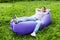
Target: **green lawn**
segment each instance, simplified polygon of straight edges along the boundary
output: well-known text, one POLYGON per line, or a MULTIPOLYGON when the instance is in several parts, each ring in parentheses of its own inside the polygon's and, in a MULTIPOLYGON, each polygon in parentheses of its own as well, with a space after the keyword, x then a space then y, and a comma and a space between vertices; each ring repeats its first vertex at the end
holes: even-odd
POLYGON ((0 3, 0 40, 60 40, 60 1, 53 1, 55 2, 51 1, 33 1, 29 2, 22 2, 8 3, 0 3), (23 35, 25 36, 18 35, 12 32, 9 28, 10 28, 10 23, 9 25, 11 18, 12 20, 12 16, 15 14, 19 17, 26 16, 30 16, 34 14, 35 12, 35 8, 39 7, 43 6, 44 6, 51 9, 51 14, 52 22, 49 26, 44 29, 40 31, 38 31, 37 36, 36 38, 32 37, 29 35, 23 35))

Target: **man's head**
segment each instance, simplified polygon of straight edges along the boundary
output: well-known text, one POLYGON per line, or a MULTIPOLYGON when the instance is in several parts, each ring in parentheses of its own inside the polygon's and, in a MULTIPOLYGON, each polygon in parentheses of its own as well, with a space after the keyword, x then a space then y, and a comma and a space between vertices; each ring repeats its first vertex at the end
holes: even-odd
POLYGON ((41 10, 42 12, 46 12, 46 8, 43 6, 42 5, 41 10))

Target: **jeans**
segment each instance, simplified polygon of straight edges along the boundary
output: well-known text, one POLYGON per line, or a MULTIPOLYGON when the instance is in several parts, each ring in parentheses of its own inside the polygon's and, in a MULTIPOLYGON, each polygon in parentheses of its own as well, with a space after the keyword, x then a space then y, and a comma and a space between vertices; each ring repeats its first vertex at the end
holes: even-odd
POLYGON ((39 19, 32 17, 20 17, 22 18, 17 18, 18 23, 19 22, 30 21, 35 21, 39 19))
POLYGON ((39 29, 41 25, 40 19, 39 21, 37 18, 31 17, 21 17, 23 18, 18 18, 18 22, 22 22, 29 21, 36 21, 37 23, 37 24, 33 32, 35 32, 36 33, 39 29))

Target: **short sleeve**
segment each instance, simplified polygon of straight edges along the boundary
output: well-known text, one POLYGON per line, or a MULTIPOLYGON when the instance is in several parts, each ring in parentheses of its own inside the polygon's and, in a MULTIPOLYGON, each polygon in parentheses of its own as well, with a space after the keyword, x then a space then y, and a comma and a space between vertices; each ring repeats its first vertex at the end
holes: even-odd
POLYGON ((50 9, 47 9, 47 12, 50 12, 50 9))
POLYGON ((43 14, 48 14, 50 11, 50 9, 46 9, 46 12, 43 14))
POLYGON ((41 9, 37 8, 35 9, 36 13, 41 9))

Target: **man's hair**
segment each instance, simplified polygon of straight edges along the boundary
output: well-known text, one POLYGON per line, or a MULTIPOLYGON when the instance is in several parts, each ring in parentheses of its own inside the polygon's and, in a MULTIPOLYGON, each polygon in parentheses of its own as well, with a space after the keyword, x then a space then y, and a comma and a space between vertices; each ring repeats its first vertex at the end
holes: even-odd
POLYGON ((46 10, 46 7, 45 6, 41 6, 45 9, 43 10, 46 10))

